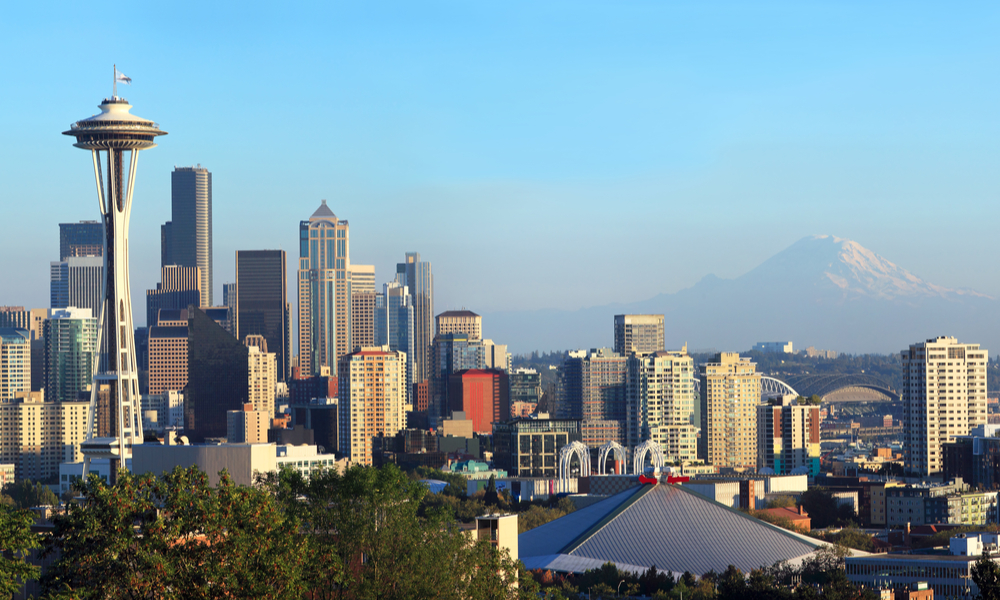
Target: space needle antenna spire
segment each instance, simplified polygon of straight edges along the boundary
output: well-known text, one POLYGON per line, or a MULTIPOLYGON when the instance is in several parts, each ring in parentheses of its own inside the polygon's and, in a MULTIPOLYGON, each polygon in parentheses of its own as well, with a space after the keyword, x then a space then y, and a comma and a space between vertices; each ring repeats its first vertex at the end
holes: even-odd
POLYGON ((102 101, 99 114, 76 122, 63 134, 76 138, 75 147, 91 151, 103 228, 104 261, 101 306, 99 311, 98 350, 92 382, 86 441, 80 446, 84 456, 84 477, 88 473, 90 461, 95 458, 110 459, 112 483, 120 468, 128 469, 133 446, 143 442, 138 381, 129 279, 128 252, 128 232, 137 166, 138 151, 155 147, 155 137, 167 134, 155 122, 132 115, 127 100, 117 96, 117 82, 130 83, 131 79, 120 73, 114 64, 113 96, 102 101))

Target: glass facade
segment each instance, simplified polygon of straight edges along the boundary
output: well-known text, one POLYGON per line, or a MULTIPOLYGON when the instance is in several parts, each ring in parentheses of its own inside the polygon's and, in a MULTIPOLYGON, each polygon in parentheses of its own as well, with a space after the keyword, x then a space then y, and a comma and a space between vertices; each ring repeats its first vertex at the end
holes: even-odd
POLYGON ((259 250, 255 251, 236 251, 236 318, 239 340, 245 340, 247 335, 262 335, 267 342, 268 351, 276 354, 278 380, 285 381, 290 373, 289 360, 290 349, 286 276, 286 256, 284 250, 259 250))
POLYGON ((351 285, 348 275, 349 255, 349 228, 347 220, 338 220, 324 201, 308 220, 300 222, 300 251, 298 275, 298 335, 300 376, 308 376, 319 373, 321 366, 329 366, 333 374, 337 372, 339 358, 351 351, 350 311, 351 285))
POLYGON ((60 233, 60 250, 59 259, 64 260, 69 257, 90 256, 103 256, 104 233, 102 224, 97 221, 83 221, 76 223, 59 223, 60 233))
POLYGON ((210 316, 201 310, 191 306, 188 311, 188 384, 184 391, 184 411, 185 431, 193 443, 203 442, 207 438, 225 437, 227 433, 227 410, 241 410, 249 398, 248 382, 249 378, 248 349, 210 316))

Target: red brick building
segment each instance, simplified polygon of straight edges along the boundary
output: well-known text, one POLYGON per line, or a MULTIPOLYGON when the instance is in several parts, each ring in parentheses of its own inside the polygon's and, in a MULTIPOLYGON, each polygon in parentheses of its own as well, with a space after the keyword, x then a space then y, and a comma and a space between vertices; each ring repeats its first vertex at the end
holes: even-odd
POLYGON ((493 430, 493 423, 510 420, 510 404, 509 381, 507 373, 498 369, 469 369, 450 375, 448 395, 451 411, 464 411, 467 419, 473 421, 473 432, 491 434, 493 430))

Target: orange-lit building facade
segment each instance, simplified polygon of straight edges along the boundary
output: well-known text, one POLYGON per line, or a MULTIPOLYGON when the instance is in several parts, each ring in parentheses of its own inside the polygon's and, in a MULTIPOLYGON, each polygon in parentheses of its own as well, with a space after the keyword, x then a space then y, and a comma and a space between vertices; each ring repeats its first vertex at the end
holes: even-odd
POLYGON ((492 434, 494 423, 510 420, 510 403, 509 380, 507 373, 498 369, 469 369, 453 374, 449 377, 449 393, 450 411, 464 411, 467 418, 473 422, 473 430, 478 433, 492 434))

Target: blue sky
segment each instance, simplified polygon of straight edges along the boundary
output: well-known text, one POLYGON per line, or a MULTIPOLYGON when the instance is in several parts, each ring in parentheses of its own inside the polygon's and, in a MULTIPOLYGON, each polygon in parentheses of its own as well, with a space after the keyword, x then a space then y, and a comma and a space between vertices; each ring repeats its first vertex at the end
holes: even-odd
POLYGON ((169 218, 169 173, 174 165, 202 164, 214 173, 215 290, 233 277, 235 249, 283 248, 294 256, 298 221, 309 216, 322 199, 351 224, 351 262, 375 265, 378 282, 388 280, 405 252, 416 250, 434 264, 437 309, 465 307, 481 312, 635 301, 688 287, 708 273, 736 277, 807 234, 828 233, 852 239, 934 283, 1000 295, 993 240, 998 208, 1000 7, 991 3, 851 2, 506 2, 165 3, 120 5, 15 3, 0 18, 0 70, 6 83, 0 104, 5 143, 0 147, 4 232, 0 239, 0 304, 48 305, 48 262, 58 258, 58 222, 98 218, 90 159, 60 133, 109 95, 113 62, 135 82, 122 90, 138 115, 155 120, 170 134, 140 157, 130 245, 134 307, 158 279, 159 225, 169 218))

